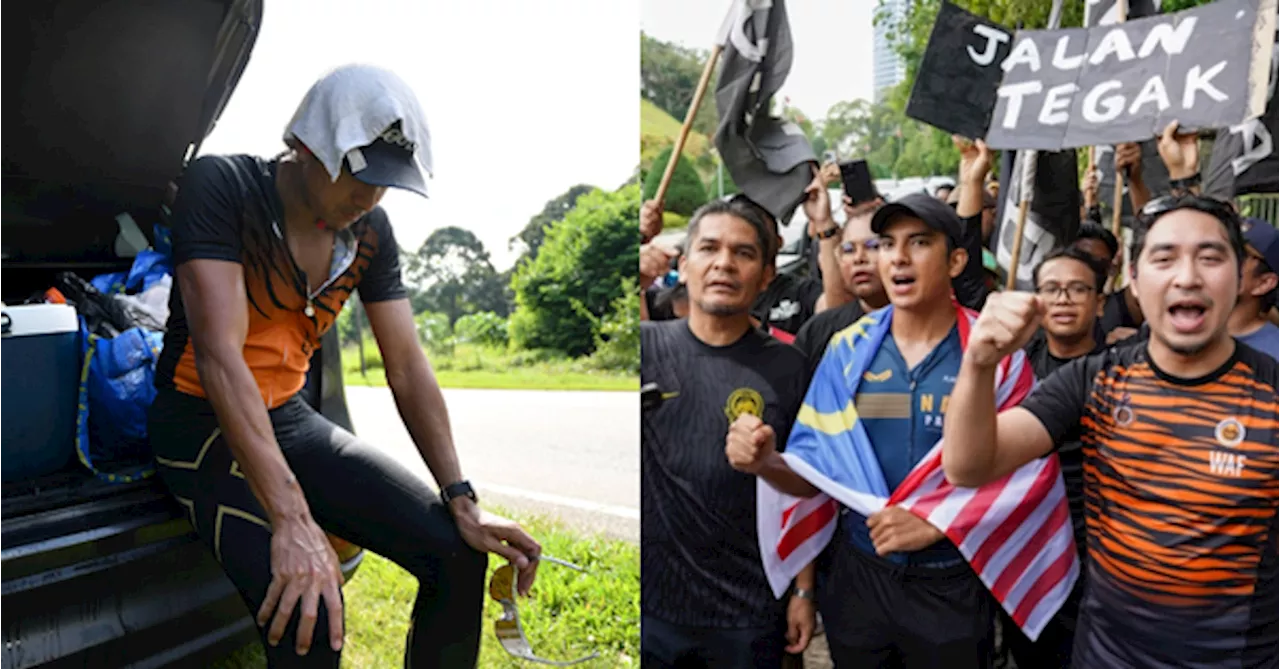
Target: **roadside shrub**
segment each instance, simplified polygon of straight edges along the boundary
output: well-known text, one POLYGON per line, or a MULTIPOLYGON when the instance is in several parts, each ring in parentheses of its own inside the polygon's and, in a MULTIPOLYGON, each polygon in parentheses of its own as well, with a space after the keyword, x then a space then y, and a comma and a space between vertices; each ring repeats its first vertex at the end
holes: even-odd
POLYGON ((418 317, 418 330, 420 339, 429 352, 436 355, 451 355, 454 350, 455 342, 447 315, 433 312, 426 312, 418 317))
MULTIPOLYGON (((679 158, 665 197, 664 210, 690 217, 695 210, 707 201, 708 195, 701 178, 692 164, 682 152, 679 158)), ((654 197, 671 156, 673 147, 668 147, 655 159, 645 179, 642 199, 648 200, 654 197)))
POLYGON ((461 342, 472 343, 498 347, 505 347, 508 341, 507 320, 493 312, 482 312, 463 316, 454 324, 454 335, 461 342))

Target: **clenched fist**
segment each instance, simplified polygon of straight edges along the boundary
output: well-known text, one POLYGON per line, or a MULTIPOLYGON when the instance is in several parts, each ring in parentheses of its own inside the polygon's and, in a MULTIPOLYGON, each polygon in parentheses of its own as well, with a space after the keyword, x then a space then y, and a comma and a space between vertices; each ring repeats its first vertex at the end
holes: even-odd
POLYGON ((870 536, 877 554, 883 557, 895 552, 914 552, 929 547, 944 537, 943 533, 926 521, 909 511, 897 506, 890 506, 874 514, 867 519, 867 525, 870 530, 870 536))
POLYGON ((775 434, 773 429, 758 417, 744 413, 738 417, 730 427, 726 437, 726 455, 733 468, 744 473, 755 474, 759 471, 769 457, 775 453, 775 434))
POLYGON ((639 225, 643 243, 646 243, 662 233, 664 224, 663 217, 663 203, 655 200, 647 200, 641 206, 639 225))
POLYGON ((993 367, 1003 358, 1027 343, 1038 327, 1045 309, 1043 302, 1033 293, 1015 291, 993 292, 988 298, 970 334, 966 356, 983 367, 993 367))

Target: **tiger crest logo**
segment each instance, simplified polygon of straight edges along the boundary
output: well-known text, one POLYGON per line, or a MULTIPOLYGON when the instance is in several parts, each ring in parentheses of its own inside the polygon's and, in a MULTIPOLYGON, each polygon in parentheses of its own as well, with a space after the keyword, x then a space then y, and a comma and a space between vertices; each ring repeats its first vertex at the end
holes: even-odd
POLYGON ((759 392, 751 388, 738 388, 729 395, 724 410, 727 418, 731 424, 741 415, 746 414, 754 415, 758 418, 763 418, 764 402, 763 398, 759 392))

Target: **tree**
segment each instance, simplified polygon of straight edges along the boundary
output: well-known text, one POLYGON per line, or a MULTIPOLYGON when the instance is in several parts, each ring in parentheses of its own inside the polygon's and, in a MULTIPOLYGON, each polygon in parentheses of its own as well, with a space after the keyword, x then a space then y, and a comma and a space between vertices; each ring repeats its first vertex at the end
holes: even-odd
POLYGON ((406 274, 411 282, 423 289, 418 300, 425 309, 446 315, 451 326, 464 314, 480 311, 492 311, 504 314, 509 310, 498 274, 494 269, 482 242, 471 231, 454 226, 450 226, 433 231, 416 253, 406 256, 406 274))
MULTIPOLYGON (((689 216, 709 199, 701 178, 687 158, 681 153, 665 197, 664 209, 685 216, 689 216)), ((671 157, 673 147, 669 147, 657 157, 644 182, 643 198, 647 200, 655 196, 668 163, 671 157)))
POLYGON ((512 282, 516 305, 508 326, 511 339, 516 348, 553 350, 575 357, 590 353, 595 345, 597 322, 613 309, 614 301, 621 296, 622 279, 635 276, 639 241, 635 226, 639 215, 640 191, 637 186, 630 186, 611 193, 597 190, 582 197, 575 208, 548 229, 546 238, 537 257, 517 267, 512 282))
MULTIPOLYGON (((710 55, 708 51, 691 49, 652 38, 641 32, 641 95, 681 122, 685 119, 703 69, 710 55)), ((714 135, 718 121, 713 90, 709 90, 702 102, 693 124, 694 130, 708 136, 714 135)))
POLYGON ((522 246, 521 259, 534 259, 544 240, 546 228, 555 222, 562 219, 576 204, 580 197, 592 191, 594 187, 579 183, 545 204, 543 211, 531 218, 522 231, 509 240, 509 249, 514 250, 517 245, 522 246))

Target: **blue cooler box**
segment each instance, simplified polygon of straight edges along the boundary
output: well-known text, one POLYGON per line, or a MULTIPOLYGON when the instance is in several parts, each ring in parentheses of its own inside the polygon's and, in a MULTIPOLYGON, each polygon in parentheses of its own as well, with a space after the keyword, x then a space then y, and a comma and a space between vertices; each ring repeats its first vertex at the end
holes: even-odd
POLYGON ((79 379, 81 363, 78 320, 74 307, 58 304, 3 306, 3 332, 0 344, 0 472, 5 483, 46 475, 62 468, 74 457, 79 379))

